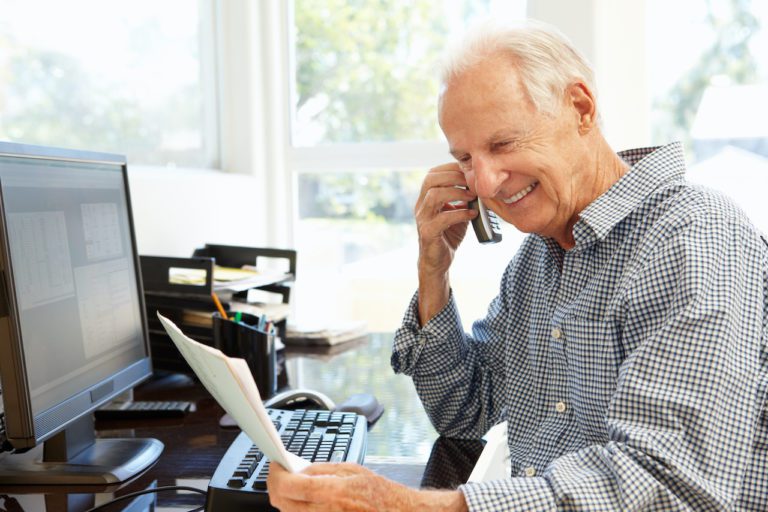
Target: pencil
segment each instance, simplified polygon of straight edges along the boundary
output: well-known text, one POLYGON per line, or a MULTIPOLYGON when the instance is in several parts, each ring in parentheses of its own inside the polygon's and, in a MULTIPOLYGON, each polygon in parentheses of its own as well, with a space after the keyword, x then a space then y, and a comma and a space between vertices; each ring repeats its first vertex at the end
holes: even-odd
POLYGON ((223 307, 216 293, 211 291, 211 295, 214 302, 222 318, 226 320, 230 320, 229 319, 226 312, 223 307))

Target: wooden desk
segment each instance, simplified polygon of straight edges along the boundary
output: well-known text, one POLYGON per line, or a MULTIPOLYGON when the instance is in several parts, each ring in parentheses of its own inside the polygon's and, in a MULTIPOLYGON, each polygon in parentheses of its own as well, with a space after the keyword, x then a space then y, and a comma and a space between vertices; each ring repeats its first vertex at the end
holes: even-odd
MULTIPOLYGON (((293 387, 312 387, 321 390, 339 403, 354 392, 372 392, 385 407, 385 413, 369 433, 369 448, 364 465, 391 479, 413 487, 418 487, 436 435, 430 426, 408 377, 394 375, 389 365, 391 335, 372 335, 368 341, 341 351, 304 351, 288 350, 288 379, 293 387)), ((195 410, 180 420, 156 419, 130 422, 126 421, 99 422, 96 426, 100 437, 152 437, 164 442, 165 448, 158 462, 146 472, 122 487, 77 489, 0 487, 0 512, 81 512, 120 495, 154 486, 184 485, 206 490, 209 479, 221 458, 240 430, 220 428, 217 422, 224 412, 200 385, 175 389, 148 391, 140 386, 135 393, 136 400, 187 400, 195 403, 195 410)), ((204 503, 204 496, 191 493, 164 492, 115 505, 107 510, 146 511, 154 504, 168 511, 191 510, 204 503)))

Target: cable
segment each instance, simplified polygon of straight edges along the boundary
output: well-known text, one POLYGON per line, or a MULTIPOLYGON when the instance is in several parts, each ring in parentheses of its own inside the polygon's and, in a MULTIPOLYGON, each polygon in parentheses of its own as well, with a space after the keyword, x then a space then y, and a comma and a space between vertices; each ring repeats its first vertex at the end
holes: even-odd
MULTIPOLYGON (((181 490, 198 493, 203 495, 207 495, 207 491, 187 486, 163 486, 139 491, 126 494, 113 499, 108 502, 99 505, 88 510, 87 512, 94 512, 105 508, 115 503, 146 494, 157 493, 162 491, 181 490)), ((189 512, 198 512, 203 510, 204 506, 200 506, 189 512)))

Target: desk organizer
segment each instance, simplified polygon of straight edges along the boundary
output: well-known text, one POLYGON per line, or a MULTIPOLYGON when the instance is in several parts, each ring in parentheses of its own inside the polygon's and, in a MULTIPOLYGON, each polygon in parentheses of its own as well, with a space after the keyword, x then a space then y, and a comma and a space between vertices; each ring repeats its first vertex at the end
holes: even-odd
MULTIPOLYGON (((296 251, 287 249, 259 248, 207 244, 202 248, 197 249, 190 258, 140 255, 153 365, 156 370, 194 374, 165 332, 156 315, 157 310, 171 320, 191 338, 210 346, 215 346, 214 333, 214 313, 217 309, 212 297, 212 292, 216 292, 227 315, 236 310, 244 311, 243 315, 266 313, 268 320, 274 324, 277 338, 285 339, 288 307, 291 289, 296 273, 296 251), (254 287, 249 280, 223 283, 214 280, 215 266, 238 268, 245 266, 259 268, 259 259, 283 259, 287 265, 287 272, 277 274, 274 279, 261 279, 254 281, 254 287), (248 293, 252 288, 275 294, 280 299, 277 304, 260 305, 246 302, 248 293), (173 279, 180 271, 200 278, 195 280, 173 279)), ((276 364, 275 373, 281 387, 287 384, 282 365, 276 364)))
POLYGON ((277 375, 275 341, 275 332, 261 325, 261 317, 249 314, 239 314, 240 321, 236 321, 231 317, 225 319, 217 311, 213 315, 213 329, 214 347, 220 350, 227 356, 243 358, 250 369, 258 388, 260 396, 264 400, 273 396, 277 389, 277 375))

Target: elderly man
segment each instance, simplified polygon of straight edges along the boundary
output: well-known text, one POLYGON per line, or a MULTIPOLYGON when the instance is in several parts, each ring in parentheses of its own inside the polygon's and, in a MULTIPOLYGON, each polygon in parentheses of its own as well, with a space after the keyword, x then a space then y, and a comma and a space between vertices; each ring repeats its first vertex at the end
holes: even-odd
POLYGON ((439 121, 457 162, 436 167, 427 174, 415 210, 419 236, 419 287, 396 338, 392 360, 394 370, 411 376, 433 424, 442 435, 477 439, 498 421, 507 420, 512 473, 504 480, 463 485, 456 491, 409 490, 353 465, 317 465, 296 476, 275 467, 269 481, 272 503, 284 510, 600 510, 768 510, 768 414, 765 409, 768 386, 768 243, 728 199, 686 183, 684 158, 679 144, 614 153, 601 134, 592 73, 580 55, 554 31, 540 27, 516 29, 485 27, 468 38, 445 67, 439 121), (471 335, 464 332, 450 291, 449 266, 475 212, 465 204, 476 197, 519 230, 530 233, 504 273, 500 289, 485 318, 474 323, 471 335))

